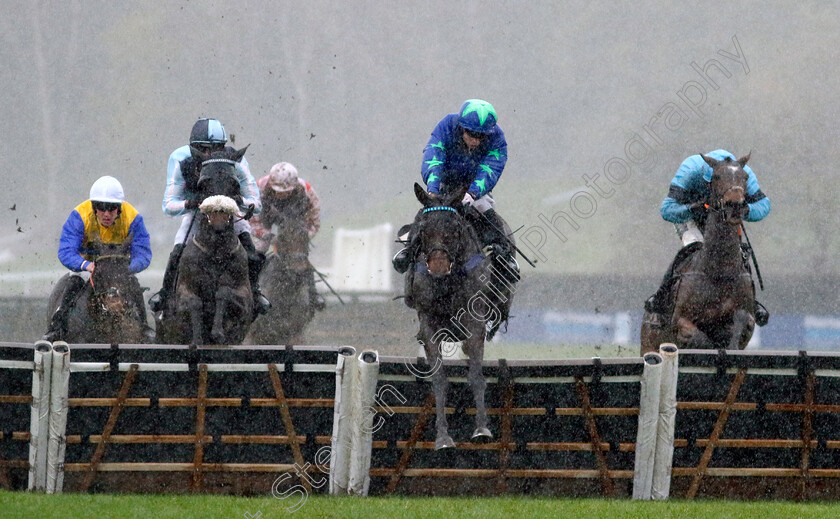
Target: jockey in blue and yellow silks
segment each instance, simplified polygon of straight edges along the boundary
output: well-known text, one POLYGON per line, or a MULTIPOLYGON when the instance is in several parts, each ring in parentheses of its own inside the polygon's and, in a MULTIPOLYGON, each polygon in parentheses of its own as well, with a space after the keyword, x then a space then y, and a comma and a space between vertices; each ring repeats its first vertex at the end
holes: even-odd
MULTIPOLYGON (((667 312, 667 300, 674 277, 674 271, 679 264, 698 248, 692 244, 702 243, 709 191, 709 183, 714 172, 699 153, 687 158, 682 162, 670 184, 669 190, 660 207, 660 213, 663 219, 674 224, 683 246, 666 272, 661 285, 657 292, 645 302, 645 310, 652 313, 663 314, 667 312)), ((760 188, 755 173, 747 164, 742 167, 748 175, 745 199, 749 208, 747 215, 743 219, 749 222, 756 222, 762 220, 769 214, 771 207, 770 201, 760 188)), ((768 322, 769 315, 765 307, 756 301, 756 324, 762 326, 768 322)), ((735 156, 726 150, 718 149, 704 155, 719 161, 729 159, 736 160, 735 156)))
MULTIPOLYGON (((492 245, 497 258, 504 263, 513 277, 512 282, 518 281, 519 267, 515 260, 512 237, 505 235, 506 223, 495 211, 495 202, 491 193, 502 175, 507 159, 507 145, 504 133, 497 123, 497 115, 493 106, 485 100, 471 99, 463 103, 459 112, 446 115, 435 127, 427 144, 424 149, 421 175, 429 194, 435 196, 456 191, 469 186, 461 204, 475 208, 483 216, 470 220, 478 232, 483 247, 492 245)), ((405 272, 413 260, 413 252, 410 244, 395 255, 393 260, 394 268, 401 273, 405 272)))
MULTIPOLYGON (((89 199, 73 209, 64 224, 59 242, 58 257, 63 265, 77 274, 70 277, 59 307, 52 315, 48 330, 43 339, 50 341, 61 340, 66 333, 67 321, 72 304, 81 292, 94 268, 99 245, 129 245, 130 262, 129 269, 134 275, 150 265, 152 255, 149 236, 142 217, 132 205, 125 201, 123 188, 117 179, 110 176, 103 176, 92 185, 89 199)), ((133 275, 136 290, 131 294, 132 300, 138 311, 146 341, 154 340, 154 332, 148 327, 142 292, 133 275)))
MULTIPOLYGON (((150 239, 142 217, 132 205, 124 201, 120 205, 117 217, 107 226, 100 224, 97 217, 93 201, 87 200, 74 208, 64 225, 59 245, 58 257, 62 264, 69 269, 78 272, 88 270, 94 258, 97 243, 121 245, 131 238, 130 255, 130 271, 136 274, 149 266, 151 259, 150 239)), ((111 215, 103 212, 107 222, 111 215)))

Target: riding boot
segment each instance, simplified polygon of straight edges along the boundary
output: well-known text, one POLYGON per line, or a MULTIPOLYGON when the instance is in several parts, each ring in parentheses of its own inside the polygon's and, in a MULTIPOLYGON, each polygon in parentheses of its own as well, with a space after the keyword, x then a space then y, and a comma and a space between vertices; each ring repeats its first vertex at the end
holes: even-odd
POLYGON ((59 306, 55 311, 51 317, 47 331, 41 339, 51 342, 62 340, 66 337, 70 310, 74 303, 85 287, 85 280, 79 276, 70 276, 59 306))
POLYGON ((509 237, 504 234, 505 223, 494 209, 489 209, 482 214, 486 220, 481 233, 482 242, 483 246, 492 245, 494 253, 494 259, 499 266, 502 274, 507 281, 512 284, 517 282, 521 279, 520 272, 520 268, 516 260, 513 245, 509 237))
MULTIPOLYGON (((149 308, 155 313, 162 311, 165 307, 168 296, 174 292, 175 288, 175 280, 178 264, 185 245, 181 243, 175 245, 170 255, 166 266, 161 290, 149 298, 149 308)), ((145 312, 144 304, 142 306, 145 312)))
POLYGON ((132 285, 131 296, 132 302, 137 309, 137 318, 141 328, 142 340, 142 344, 154 344, 156 339, 155 331, 148 325, 147 316, 143 294, 144 289, 140 287, 139 282, 134 276, 132 285))
POLYGON ((314 310, 319 311, 324 311, 326 304, 324 298, 317 292, 315 280, 314 276, 314 272, 310 275, 309 294, 309 299, 310 305, 314 310))
POLYGON ((253 319, 262 314, 266 314, 271 307, 270 301, 261 293, 259 283, 259 276, 266 259, 264 254, 257 252, 249 232, 244 232, 237 235, 243 247, 248 252, 248 274, 254 302, 253 309, 253 319))

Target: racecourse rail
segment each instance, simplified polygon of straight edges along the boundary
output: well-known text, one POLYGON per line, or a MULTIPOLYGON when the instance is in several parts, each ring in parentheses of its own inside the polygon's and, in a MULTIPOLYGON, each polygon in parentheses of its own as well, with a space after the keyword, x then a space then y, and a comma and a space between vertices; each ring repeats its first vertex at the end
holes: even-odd
POLYGON ((492 442, 477 444, 468 442, 474 416, 464 361, 448 360, 441 366, 428 366, 423 358, 386 357, 373 350, 325 346, 255 346, 73 345, 43 342, 0 344, 0 488, 40 491, 209 492, 290 497, 293 493, 451 495, 518 493, 571 496, 596 495, 650 499, 707 496, 753 499, 772 498, 836 498, 840 493, 840 357, 835 353, 677 350, 672 344, 642 358, 602 358, 538 361, 484 361, 492 442), (428 376, 434 369, 444 369, 450 381, 447 415, 456 449, 434 451, 434 401, 428 376))

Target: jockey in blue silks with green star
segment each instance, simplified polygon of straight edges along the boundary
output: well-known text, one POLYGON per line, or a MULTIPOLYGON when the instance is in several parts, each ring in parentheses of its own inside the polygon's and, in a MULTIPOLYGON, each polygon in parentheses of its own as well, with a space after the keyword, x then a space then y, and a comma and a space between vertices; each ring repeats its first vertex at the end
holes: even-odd
MULTIPOLYGON (((485 100, 470 99, 463 103, 459 112, 446 115, 435 127, 427 144, 424 149, 421 175, 431 196, 450 193, 469 186, 462 202, 464 207, 470 206, 483 215, 470 220, 478 232, 483 246, 491 246, 499 259, 504 262, 511 272, 518 273, 519 267, 515 260, 512 237, 505 234, 510 232, 505 222, 495 211, 495 202, 491 193, 501 176, 507 160, 507 146, 504 133, 497 123, 497 115, 493 106, 485 100)), ((401 273, 405 272, 413 261, 412 243, 408 247, 398 252, 393 261, 395 269, 401 273)))

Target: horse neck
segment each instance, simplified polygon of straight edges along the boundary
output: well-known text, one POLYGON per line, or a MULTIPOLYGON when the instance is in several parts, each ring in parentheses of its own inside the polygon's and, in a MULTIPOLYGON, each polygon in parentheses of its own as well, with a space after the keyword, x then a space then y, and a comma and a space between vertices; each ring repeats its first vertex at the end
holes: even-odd
POLYGON ((740 243, 739 228, 730 224, 725 218, 723 212, 719 211, 709 213, 704 234, 704 245, 700 257, 700 268, 707 274, 713 277, 719 277, 739 274, 743 268, 740 243))

